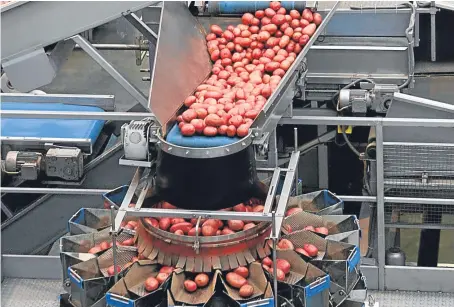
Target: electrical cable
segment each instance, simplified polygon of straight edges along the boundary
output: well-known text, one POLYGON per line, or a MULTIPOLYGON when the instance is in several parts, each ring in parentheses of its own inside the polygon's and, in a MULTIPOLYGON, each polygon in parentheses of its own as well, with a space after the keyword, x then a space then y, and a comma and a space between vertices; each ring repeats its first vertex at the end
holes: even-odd
POLYGON ((362 155, 356 149, 350 141, 347 136, 345 132, 345 128, 343 125, 341 128, 342 134, 346 143, 353 153, 359 157, 362 155))

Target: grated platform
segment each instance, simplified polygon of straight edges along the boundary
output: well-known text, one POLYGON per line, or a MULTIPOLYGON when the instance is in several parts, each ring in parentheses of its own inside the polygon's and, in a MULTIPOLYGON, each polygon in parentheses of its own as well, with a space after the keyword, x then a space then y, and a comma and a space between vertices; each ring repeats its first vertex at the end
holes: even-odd
POLYGON ((369 291, 369 294, 372 295, 376 302, 378 302, 378 307, 450 307, 454 306, 454 293, 423 292, 395 291, 369 291))
POLYGON ((59 307, 59 296, 63 291, 60 280, 25 279, 13 278, 5 278, 1 286, 1 306, 8 307, 59 307))

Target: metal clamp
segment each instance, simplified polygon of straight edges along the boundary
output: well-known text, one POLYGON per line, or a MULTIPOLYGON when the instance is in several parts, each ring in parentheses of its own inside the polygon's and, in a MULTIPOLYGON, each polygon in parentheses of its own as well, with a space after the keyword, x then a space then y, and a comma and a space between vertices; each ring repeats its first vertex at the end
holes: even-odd
POLYGON ((199 231, 199 225, 201 221, 201 216, 199 216, 197 220, 197 222, 195 228, 195 241, 193 247, 193 248, 196 252, 196 254, 199 254, 200 250, 200 245, 198 229, 199 231))

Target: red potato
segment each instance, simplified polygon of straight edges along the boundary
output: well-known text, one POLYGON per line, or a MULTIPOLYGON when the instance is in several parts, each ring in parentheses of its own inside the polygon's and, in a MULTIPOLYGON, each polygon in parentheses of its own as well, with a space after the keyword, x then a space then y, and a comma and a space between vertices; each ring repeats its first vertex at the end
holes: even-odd
POLYGON ((262 56, 259 60, 260 63, 265 65, 266 64, 272 61, 273 60, 267 57, 262 56))
POLYGON ((287 260, 283 259, 278 259, 277 258, 276 263, 277 268, 284 272, 285 275, 287 275, 290 271, 291 266, 289 262, 287 260))
POLYGON ((117 273, 120 273, 122 269, 121 268, 121 267, 117 265, 116 268, 113 265, 111 266, 107 269, 107 273, 110 277, 111 276, 115 275, 115 271, 116 269, 117 273))
MULTIPOLYGON (((232 62, 231 58, 223 58, 221 62, 222 66, 226 67, 232 65, 233 62, 232 62)), ((227 50, 229 49, 224 49, 227 50)), ((222 77, 221 79, 223 79, 222 77)), ((225 77, 224 79, 226 79, 225 77)))
POLYGON ((226 135, 227 133, 228 126, 226 125, 220 125, 222 126, 218 127, 218 134, 221 135, 226 135))
POLYGON ((283 227, 288 233, 292 233, 292 227, 289 225, 284 225, 283 227))
POLYGON ((133 220, 130 221, 129 220, 127 224, 129 224, 135 228, 138 226, 138 222, 133 220))
POLYGON ((239 289, 246 284, 247 284, 247 280, 243 277, 233 272, 229 272, 226 276, 226 280, 229 285, 237 289, 239 289))
POLYGON ((263 271, 264 270, 269 272, 270 271, 270 267, 266 265, 262 264, 263 271))
POLYGON ((286 59, 287 58, 283 55, 278 55, 280 54, 276 55, 273 59, 274 62, 276 62, 280 63, 286 59))
POLYGON ((205 221, 202 225, 203 226, 212 226, 214 228, 218 229, 223 226, 223 225, 222 221, 215 219, 209 219, 205 221))
POLYGON ((121 245, 126 246, 133 246, 134 244, 135 243, 134 238, 129 238, 131 239, 127 239, 121 242, 120 241, 121 245))
POLYGON ((249 30, 252 34, 256 34, 259 33, 260 29, 257 25, 253 25, 255 26, 251 26, 249 29, 249 30))
POLYGON ((278 248, 281 249, 289 249, 293 250, 294 248, 294 246, 292 242, 287 239, 281 239, 277 245, 278 248))
POLYGON ((159 288, 159 283, 156 278, 152 277, 148 277, 150 278, 147 278, 144 284, 145 290, 148 292, 152 292, 159 288))
MULTIPOLYGON (((300 27, 301 29, 299 30, 301 33, 302 29, 303 29, 311 23, 305 19, 300 19, 300 27)), ((296 32, 296 29, 295 30, 296 32)))
POLYGON ((315 232, 315 228, 312 226, 307 226, 303 228, 303 230, 315 232))
POLYGON ((236 127, 233 125, 229 125, 227 129, 227 136, 232 137, 234 137, 236 134, 236 127))
MULTIPOLYGON (((208 114, 204 120, 205 126, 218 127, 222 125, 223 125, 223 120, 216 114, 208 114)), ((213 106, 214 108, 214 112, 212 113, 216 113, 217 112, 217 108, 213 106)))
POLYGON ((287 23, 290 23, 292 21, 292 17, 288 14, 286 14, 285 17, 287 23))
POLYGON ((212 33, 211 33, 207 35, 206 34, 206 39, 207 41, 211 41, 216 39, 216 34, 212 33))
POLYGON ((192 293, 196 291, 197 289, 197 284, 193 281, 189 280, 185 280, 184 283, 184 288, 187 292, 192 293))
POLYGON ((216 50, 213 50, 210 55, 211 60, 214 61, 218 60, 220 57, 220 52, 217 48, 216 50))
POLYGON ((156 279, 160 285, 162 284, 168 279, 169 275, 169 274, 161 272, 157 274, 156 279))
POLYGON ((286 211, 285 216, 288 216, 299 213, 303 211, 303 209, 298 207, 293 207, 295 208, 292 208, 286 211))
POLYGON ((270 4, 270 8, 276 11, 280 9, 281 7, 281 3, 278 1, 271 1, 270 4))
POLYGON ((298 42, 301 46, 302 46, 306 45, 310 38, 309 35, 305 34, 302 34, 299 39, 298 42))
POLYGON ((203 226, 202 228, 202 232, 203 236, 212 236, 216 235, 216 233, 218 229, 210 225, 206 225, 208 226, 203 226))
POLYGON ((246 212, 246 206, 242 203, 239 204, 233 207, 233 211, 240 212, 246 212))
POLYGON ((216 232, 216 236, 222 235, 221 234, 221 230, 217 230, 216 232))
POLYGON ((290 26, 289 22, 286 22, 284 23, 279 27, 280 31, 286 32, 285 31, 290 28, 290 26))
POLYGON ((230 30, 227 30, 223 32, 222 37, 226 39, 227 41, 231 41, 233 40, 235 36, 230 30))
POLYGON ((279 14, 285 15, 286 13, 286 9, 283 7, 282 7, 276 11, 278 15, 279 14))
POLYGON ((163 217, 165 218, 161 218, 159 222, 159 228, 166 231, 168 230, 171 224, 171 219, 169 218, 167 218, 163 217))
POLYGON ((205 124, 203 120, 201 119, 193 119, 191 122, 191 123, 194 127, 195 128, 195 132, 200 134, 202 133, 204 128, 205 128, 205 124))
POLYGON ((236 233, 230 229, 231 228, 225 227, 224 227, 221 232, 221 235, 228 235, 236 233))
POLYGON ((278 30, 278 26, 274 24, 267 24, 269 25, 262 26, 261 31, 259 34, 260 36, 260 33, 264 32, 268 32, 270 35, 275 34, 278 30))
MULTIPOLYGON (((279 281, 284 281, 285 279, 285 274, 282 270, 278 269, 276 271, 276 279, 279 281)), ((271 268, 270 267, 269 272, 273 277, 274 275, 274 270, 275 269, 271 268)))
POLYGON ((245 30, 241 32, 241 36, 245 38, 247 38, 251 36, 252 34, 249 30, 245 30))
MULTIPOLYGON (((194 227, 190 229, 188 233, 188 236, 195 236, 196 234, 196 228, 194 227)), ((198 229, 198 233, 200 236, 201 232, 201 227, 199 227, 198 229)))
POLYGON ((297 31, 298 33, 297 28, 300 27, 300 21, 296 19, 293 19, 290 23, 291 28, 293 28, 296 33, 297 31))
POLYGON ((256 205, 258 206, 254 206, 252 211, 255 212, 263 212, 264 210, 264 206, 262 205, 256 205))
POLYGON ((229 124, 234 126, 238 129, 241 125, 243 121, 243 117, 240 115, 235 115, 234 117, 233 115, 231 119, 230 117, 229 124))
POLYGON ((221 50, 220 53, 220 58, 222 59, 229 58, 229 60, 232 56, 232 55, 229 49, 225 48, 221 50))
POLYGON ((192 109, 188 109, 182 113, 182 117, 185 122, 189 122, 193 119, 197 118, 197 113, 192 109))
POLYGON ((307 8, 305 9, 304 10, 302 14, 302 18, 306 19, 307 21, 312 22, 313 20, 313 14, 311 10, 307 8))
POLYGON ((282 14, 277 14, 273 16, 271 20, 271 23, 277 26, 279 26, 285 23, 286 21, 285 16, 282 14))
MULTIPOLYGON (((288 60, 285 60, 281 62, 279 68, 284 69, 282 70, 286 71, 290 68, 291 64, 288 60)), ((298 46, 297 44, 296 46, 298 46)))
POLYGON ((194 96, 189 96, 185 99, 184 104, 186 107, 190 107, 192 104, 196 102, 196 97, 194 96))
POLYGON ((223 32, 223 30, 217 25, 211 25, 210 30, 213 33, 219 36, 221 36, 223 32))
POLYGON ((102 251, 102 250, 99 246, 96 246, 92 247, 92 248, 88 250, 88 253, 92 254, 96 254, 102 251))
POLYGON ((270 58, 268 59, 272 59, 274 58, 276 54, 275 51, 272 50, 272 49, 268 49, 263 53, 263 57, 270 58))
POLYGON ((172 218, 171 221, 172 226, 173 224, 177 224, 187 222, 182 218, 172 218))
POLYGON ((164 273, 169 275, 172 274, 173 270, 174 272, 174 267, 168 266, 163 266, 159 271, 159 273, 164 273))
POLYGON ((176 235, 184 235, 184 234, 183 230, 177 230, 173 233, 176 235))
POLYGON ((271 259, 272 258, 266 257, 262 260, 262 264, 267 266, 270 267, 274 264, 273 263, 271 259))
POLYGON ((289 13, 290 16, 294 19, 299 19, 301 18, 301 14, 296 10, 291 10, 289 13))
POLYGON ((318 234, 328 235, 329 233, 329 232, 328 228, 324 227, 317 227, 316 229, 315 227, 315 232, 320 233, 318 234))
POLYGON ((145 222, 151 226, 154 227, 158 227, 159 225, 158 221, 156 219, 152 218, 144 218, 145 222))
POLYGON ((292 36, 292 40, 295 42, 299 43, 300 38, 304 35, 300 32, 294 32, 292 36))
POLYGON ((280 48, 284 48, 288 45, 290 41, 290 37, 286 35, 282 36, 282 37, 279 42, 279 46, 280 48))
POLYGON ((240 137, 244 137, 248 135, 249 129, 249 125, 245 124, 241 124, 237 129, 237 135, 240 137))
POLYGON ((208 275, 204 273, 197 274, 194 280, 198 288, 202 288, 208 285, 209 281, 209 277, 208 275))
POLYGON ((101 242, 99 246, 101 249, 101 250, 105 250, 109 248, 109 242, 103 241, 105 242, 101 242))
POLYGON ((249 13, 244 13, 242 17, 242 21, 243 25, 250 25, 254 17, 255 16, 249 13))
MULTIPOLYGON (((266 17, 271 18, 275 15, 276 15, 276 13, 273 9, 269 8, 268 8, 264 10, 266 17)), ((263 18, 262 21, 263 23, 263 18)))
POLYGON ((310 37, 313 35, 316 29, 316 25, 313 23, 311 23, 302 30, 302 34, 306 34, 307 35, 310 37))
POLYGON ((288 28, 284 30, 284 35, 291 37, 293 37, 291 36, 295 33, 294 32, 293 28, 289 27, 288 28))
POLYGON ((280 63, 276 62, 270 62, 265 65, 265 71, 270 72, 272 72, 277 69, 280 68, 280 63))
POLYGON ((185 222, 181 223, 175 224, 170 227, 170 232, 174 233, 178 230, 184 231, 182 232, 185 233, 185 234, 189 232, 189 230, 194 226, 190 223, 188 222, 185 222))
POLYGON ((256 226, 255 224, 251 222, 252 223, 248 223, 244 225, 243 230, 244 231, 245 231, 252 228, 256 226))
POLYGON ((296 248, 295 251, 300 254, 305 256, 311 258, 311 256, 309 256, 309 254, 302 248, 296 248))
POLYGON ((263 29, 263 26, 260 32, 259 32, 257 37, 257 41, 265 43, 271 36, 271 33, 263 29))
POLYGON ((244 227, 244 222, 241 220, 229 220, 227 223, 229 228, 234 231, 241 231, 244 227))
POLYGON ((318 255, 318 248, 312 244, 305 244, 304 243, 303 248, 307 253, 310 257, 314 257, 318 255))
POLYGON ((259 19, 263 19, 261 18, 265 17, 265 12, 263 10, 259 10, 255 12, 255 17, 259 19))
POLYGON ((208 116, 208 111, 206 109, 202 108, 197 108, 199 109, 195 109, 196 115, 197 113, 197 118, 202 119, 203 119, 208 116))
POLYGON ((314 24, 318 25, 317 26, 321 24, 322 22, 322 16, 318 13, 313 13, 313 20, 314 24))
POLYGON ((239 295, 244 298, 247 298, 251 296, 254 292, 254 287, 251 285, 246 284, 248 285, 243 285, 239 290, 239 295))
POLYGON ((161 208, 164 209, 177 209, 177 207, 165 201, 163 201, 161 205, 161 208))

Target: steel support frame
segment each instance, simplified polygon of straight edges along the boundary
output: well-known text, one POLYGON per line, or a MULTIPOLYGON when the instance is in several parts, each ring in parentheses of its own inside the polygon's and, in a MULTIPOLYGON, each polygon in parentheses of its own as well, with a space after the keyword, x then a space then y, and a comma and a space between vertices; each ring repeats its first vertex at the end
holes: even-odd
POLYGON ((99 107, 105 111, 115 111, 115 99, 114 95, 88 95, 66 94, 53 94, 39 95, 19 93, 1 93, 0 97, 3 102, 22 103, 65 103, 74 105, 89 106, 99 107))
POLYGON ((93 45, 80 35, 75 35, 70 38, 76 43, 95 61, 107 72, 131 95, 134 99, 144 107, 147 108, 148 104, 148 98, 137 88, 132 84, 121 74, 106 60, 104 58, 93 45))

